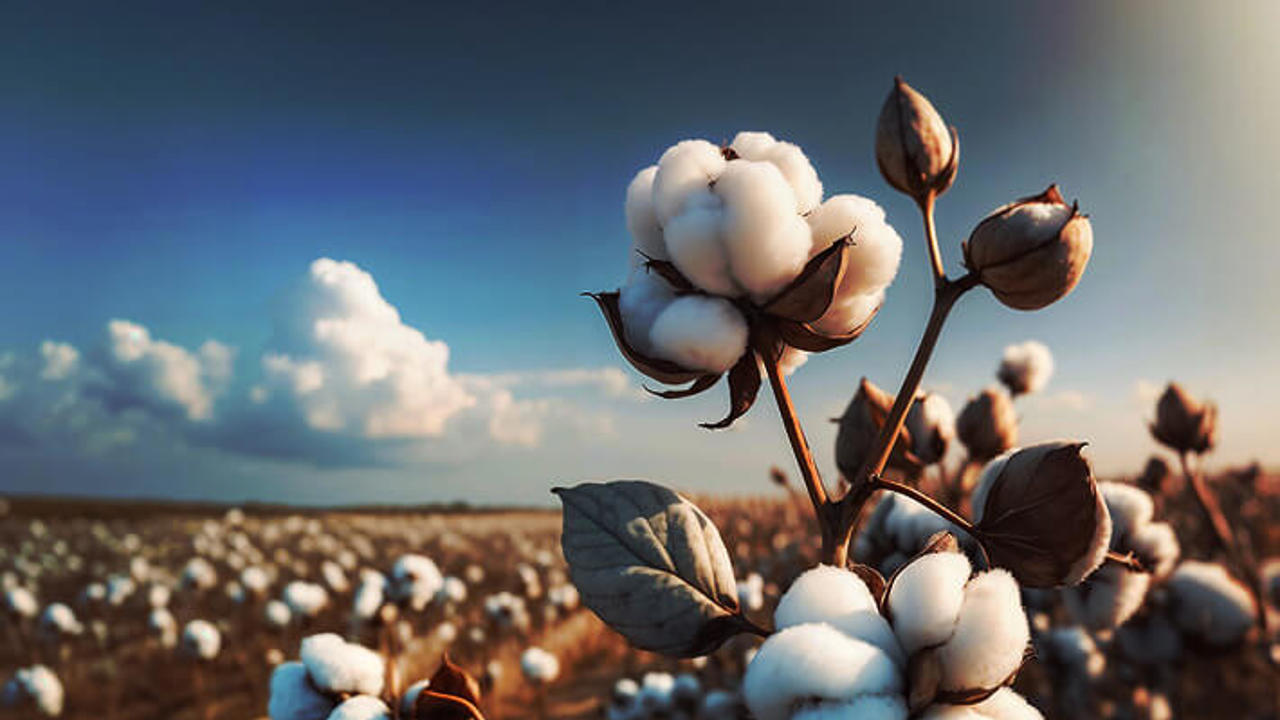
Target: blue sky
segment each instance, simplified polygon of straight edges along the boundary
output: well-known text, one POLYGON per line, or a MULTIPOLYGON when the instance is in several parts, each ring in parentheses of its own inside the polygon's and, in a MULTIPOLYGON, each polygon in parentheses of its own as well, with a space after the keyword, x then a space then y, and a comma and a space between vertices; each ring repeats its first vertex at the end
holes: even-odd
POLYGON ((631 175, 680 138, 728 139, 739 129, 764 129, 803 146, 830 192, 853 192, 877 199, 905 240, 904 262, 874 329, 849 348, 809 361, 792 384, 822 462, 829 466, 831 431, 823 419, 837 413, 864 373, 885 388, 896 387, 927 312, 928 278, 914 208, 875 172, 871 140, 879 107, 896 73, 927 94, 962 137, 960 178, 938 208, 947 266, 960 267, 959 241, 990 208, 1057 182, 1093 217, 1095 256, 1074 295, 1041 313, 1015 313, 978 292, 962 301, 926 379, 957 403, 988 382, 1004 345, 1037 338, 1053 349, 1058 370, 1045 394, 1022 401, 1025 440, 1069 435, 1089 439, 1100 471, 1131 471, 1154 449, 1143 428, 1150 385, 1176 378, 1221 404, 1223 440, 1215 462, 1276 461, 1271 410, 1280 401, 1271 194, 1280 160, 1280 55, 1271 40, 1280 12, 1268 3, 1096 3, 1057 4, 745 5, 734 8, 612 4, 282 5, 239 4, 25 5, 9 8, 0 30, 0 283, 9 311, 0 327, 11 418, 27 430, 0 448, 1 489, 33 491, 336 502, 455 499, 544 502, 550 485, 606 476, 642 476, 709 491, 762 489, 765 467, 790 463, 771 403, 763 398, 739 430, 711 435, 693 425, 722 411, 723 392, 683 402, 641 401, 635 372, 619 391, 619 359, 596 312, 577 292, 615 287, 624 277, 628 246, 621 199, 631 175), (110 370, 109 320, 125 319, 192 356, 210 338, 234 351, 229 377, 217 381, 216 420, 226 426, 263 376, 262 357, 285 347, 281 328, 304 307, 313 260, 326 257, 353 263, 411 328, 448 347, 448 368, 486 408, 505 392, 537 434, 486 445, 464 417, 428 439, 369 450, 351 438, 280 439, 270 457, 225 438, 295 433, 282 418, 215 432, 147 395, 147 379, 110 370), (139 396, 79 417, 77 429, 50 429, 48 397, 31 371, 45 339, 63 343, 139 396), (125 427, 133 437, 103 445, 99 436, 125 427))

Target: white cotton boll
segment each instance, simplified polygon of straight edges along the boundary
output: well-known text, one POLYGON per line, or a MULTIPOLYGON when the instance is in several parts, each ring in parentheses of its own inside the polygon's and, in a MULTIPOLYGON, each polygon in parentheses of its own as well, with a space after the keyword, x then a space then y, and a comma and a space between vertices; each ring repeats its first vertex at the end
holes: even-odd
POLYGON ((865 696, 848 702, 832 703, 825 703, 803 708, 791 716, 791 720, 906 720, 910 715, 903 699, 898 696, 865 696))
POLYGON ((34 595, 24 587, 15 587, 5 591, 5 607, 8 612, 22 618, 32 618, 39 612, 39 605, 34 595))
POLYGON ((1137 529, 1151 522, 1154 512, 1154 504, 1150 495, 1136 486, 1113 482, 1098 482, 1098 488, 1106 504, 1113 522, 1112 548, 1126 547, 1129 538, 1137 529))
POLYGON ((665 229, 666 247, 673 263, 690 282, 710 293, 727 296, 735 296, 741 294, 741 288, 732 275, 729 256, 724 241, 725 209, 720 198, 709 190, 701 190, 694 193, 687 199, 685 209, 669 221, 665 229))
POLYGON ((653 186, 658 167, 653 165, 639 171, 628 186, 625 201, 625 213, 627 226, 633 240, 635 248, 650 258, 658 260, 669 260, 665 246, 662 227, 657 217, 653 194, 653 186))
POLYGON ((151 610, 148 616, 148 628, 151 634, 159 639, 162 646, 171 647, 176 643, 177 635, 177 622, 168 609, 162 607, 151 610))
POLYGON ((899 694, 903 688, 903 680, 897 665, 889 655, 874 645, 852 638, 826 624, 805 624, 784 629, 769 637, 759 649, 747 669, 742 686, 745 700, 757 720, 788 720, 797 701, 836 701, 851 700, 862 695, 899 694))
POLYGON ((779 359, 779 370, 785 376, 789 376, 806 363, 809 358, 809 353, 795 348, 788 345, 784 347, 781 355, 779 359))
POLYGON ((1083 584, 1063 589, 1063 597, 1069 611, 1076 620, 1092 631, 1097 631, 1119 627, 1130 618, 1142 605, 1150 585, 1151 575, 1127 570, 1117 565, 1105 564, 1088 577, 1083 584))
POLYGON ((812 211, 822 200, 822 185, 812 165, 801 149, 793 143, 777 140, 767 132, 742 131, 736 135, 730 147, 740 158, 751 161, 770 163, 778 169, 790 186, 796 199, 795 213, 803 215, 812 211))
POLYGON ((169 603, 172 593, 168 586, 158 584, 154 584, 148 587, 146 599, 148 606, 154 608, 166 607, 169 603))
POLYGON ((350 584, 343 569, 335 562, 326 560, 322 563, 321 570, 321 574, 327 586, 335 593, 346 593, 350 588, 350 584))
POLYGON ((443 577, 435 563, 430 559, 420 555, 409 554, 398 558, 392 569, 391 578, 392 595, 398 601, 404 603, 413 610, 420 611, 433 599, 443 583, 443 577))
POLYGON ((304 617, 313 617, 323 610, 328 603, 328 592, 320 585, 299 580, 295 580, 285 586, 282 597, 293 615, 304 617))
POLYGON ((658 316, 649 336, 656 354, 691 369, 714 373, 726 372, 734 365, 746 350, 748 327, 742 315, 732 304, 720 298, 696 295, 688 295, 676 299, 658 316))
POLYGON ((384 678, 384 664, 381 656, 369 649, 357 644, 347 642, 336 634, 326 633, 306 637, 301 644, 300 657, 316 687, 324 692, 377 695, 381 692, 384 678))
POLYGON ((894 631, 907 654, 912 655, 921 649, 941 644, 952 636, 965 599, 965 587, 972 570, 968 560, 963 554, 944 552, 925 555, 916 559, 901 569, 888 593, 887 604, 894 631))
POLYGON ((860 578, 853 573, 826 565, 819 565, 798 577, 780 600, 774 616, 776 626, 781 629, 808 623, 826 623, 850 637, 862 640, 881 648, 900 665, 905 664, 905 658, 897 639, 887 621, 880 615, 876 601, 860 578))
POLYGON ((1035 393, 1044 388, 1047 384, 1054 371, 1054 364, 1051 352, 1047 346, 1037 341, 1031 340, 1023 343, 1007 346, 1003 353, 1002 360, 996 375, 1015 395, 1035 393))
POLYGON ((930 706, 922 716, 920 720, 1043 720, 1043 716, 1020 695, 1011 689, 1006 687, 1000 689, 982 702, 971 705, 949 705, 941 704, 930 706))
POLYGON ((182 587, 188 589, 205 590, 213 587, 217 581, 217 573, 211 564, 203 558, 197 556, 188 561, 181 574, 180 581, 182 587))
POLYGON ((264 609, 264 617, 269 625, 276 628, 283 628, 288 626, 292 619, 293 614, 288 605, 281 601, 277 600, 271 600, 266 605, 264 609))
POLYGON ((268 712, 271 720, 325 720, 336 704, 334 700, 318 692, 308 678, 305 666, 300 662, 295 661, 280 663, 272 673, 270 681, 268 712))
POLYGON ((735 160, 729 163, 715 185, 715 194, 723 200, 723 243, 726 250, 733 279, 759 302, 769 299, 796 277, 807 262, 812 242, 807 224, 795 211, 795 195, 779 170, 773 164, 735 160))
POLYGON ((665 228, 673 217, 681 212, 690 194, 708 187, 724 170, 726 162, 719 147, 704 140, 684 140, 667 149, 661 157, 652 184, 653 203, 658 221, 665 228))
POLYGON ((643 676, 637 698, 637 704, 646 714, 664 714, 670 711, 674 704, 675 677, 666 672, 649 672, 643 676))
POLYGON ((1091 635, 1081 627, 1075 626, 1052 628, 1043 639, 1048 657, 1082 676, 1095 677, 1099 676, 1105 668, 1106 659, 1099 650, 1091 635))
POLYGON ((538 647, 532 647, 523 652, 520 659, 520 664, 522 672, 529 681, 538 684, 550 683, 556 679, 560 670, 559 660, 552 654, 538 647))
POLYGON ((407 688, 402 694, 400 702, 400 713, 401 717, 408 718, 414 717, 413 710, 422 691, 429 687, 430 683, 430 679, 425 679, 414 683, 407 688))
POLYGON ((22 708, 31 707, 41 716, 56 717, 62 714, 65 698, 64 689, 56 674, 41 664, 17 670, 0 694, 0 707, 22 708))
POLYGON ((931 536, 944 530, 960 537, 961 532, 941 516, 912 499, 901 496, 895 496, 886 519, 886 528, 899 551, 913 555, 921 549, 931 536))
POLYGON ((136 585, 131 576, 121 575, 114 575, 107 579, 105 598, 108 604, 114 607, 120 607, 136 590, 136 585))
POLYGON ((619 312, 622 319, 625 338, 630 345, 638 351, 645 354, 653 354, 649 336, 654 321, 657 317, 675 297, 675 293, 670 286, 661 276, 642 267, 632 268, 626 284, 620 289, 619 300, 619 312))
POLYGON ((1115 633, 1115 644, 1127 660, 1137 664, 1150 667, 1170 664, 1178 660, 1183 651, 1182 635, 1165 613, 1149 613, 1118 628, 1115 633))
POLYGON ((184 627, 181 638, 181 649, 184 654, 193 658, 206 661, 215 659, 221 648, 222 643, 221 634, 214 625, 204 620, 197 619, 188 622, 184 627))
POLYGON ((816 255, 827 249, 837 240, 852 234, 853 243, 846 251, 846 269, 837 292, 837 298, 846 298, 854 295, 874 293, 885 288, 893 281, 900 263, 902 251, 902 239, 886 221, 884 210, 871 199, 851 194, 832 196, 815 209, 807 218, 811 231, 811 255, 816 255))
POLYGON ((262 567, 256 566, 250 566, 243 569, 240 574, 240 581, 243 587, 252 594, 260 596, 266 592, 270 584, 270 578, 268 574, 262 567))
POLYGON ((696 675, 685 673, 676 677, 672 693, 676 706, 683 708, 696 708, 702 696, 702 684, 696 675))
POLYGON ((84 627, 79 621, 70 607, 62 603, 54 602, 46 607, 40 618, 40 626, 45 632, 55 635, 68 635, 75 636, 83 633, 84 627))
POLYGON ((1149 569, 1157 580, 1166 576, 1173 570, 1180 554, 1180 545, 1172 526, 1164 522, 1151 522, 1140 527, 1129 536, 1128 549, 1134 552, 1144 563, 1150 565, 1149 569))
POLYGON ((1003 569, 995 569, 977 575, 965 586, 965 594, 954 632, 949 640, 939 648, 938 658, 942 666, 941 688, 949 690, 962 690, 997 687, 1006 681, 1021 665, 1029 639, 1029 628, 1021 604, 1019 588, 1012 575, 1003 569))
POLYGON ((391 720, 392 716, 390 710, 384 702, 378 698, 365 695, 358 695, 348 699, 332 711, 326 720, 391 720))
POLYGON ((762 131, 740 131, 735 136, 729 147, 741 158, 754 161, 761 161, 765 159, 767 154, 778 142, 772 134, 762 131))
POLYGON ((813 328, 821 333, 832 335, 844 335, 864 327, 870 322, 884 301, 884 291, 845 297, 837 297, 822 316, 812 324, 813 328))
POLYGON ((1254 622, 1257 609, 1251 593, 1219 564, 1188 560, 1180 563, 1167 582, 1174 610, 1173 616, 1176 624, 1185 633, 1211 645, 1225 646, 1232 645, 1242 640, 1254 622))

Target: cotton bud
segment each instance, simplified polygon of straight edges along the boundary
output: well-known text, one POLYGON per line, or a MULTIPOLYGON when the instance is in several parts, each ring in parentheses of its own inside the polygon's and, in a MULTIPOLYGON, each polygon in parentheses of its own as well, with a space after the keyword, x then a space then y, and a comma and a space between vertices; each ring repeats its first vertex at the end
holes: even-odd
POLYGON ((1081 455, 1082 443, 1050 442, 1014 451, 993 460, 984 470, 972 499, 976 529, 994 565, 1010 569, 1022 584, 1037 587, 1077 584, 1100 565, 1106 554, 1111 536, 1110 514, 1093 477, 1089 462, 1081 455))
POLYGON ((964 245, 965 264, 1006 306, 1022 310, 1040 309, 1066 296, 1078 282, 1090 257, 1093 243, 1091 226, 1086 216, 1079 213, 1077 206, 1066 203, 1057 187, 1053 185, 1040 195, 1021 199, 997 209, 977 225, 964 245))
POLYGON ((943 459, 956 433, 954 412, 944 396, 931 392, 919 394, 907 415, 905 422, 905 431, 910 438, 912 451, 922 464, 929 465, 939 462, 943 459))
POLYGON ((1007 451, 1018 442, 1018 424, 1016 412, 1010 397, 1005 391, 997 387, 989 387, 967 402, 955 420, 957 435, 966 448, 972 461, 985 462, 1007 451))
POLYGON ((1211 402, 1200 403, 1193 398, 1178 384, 1171 381, 1157 403, 1156 421, 1149 426, 1154 439, 1179 453, 1191 453, 1202 454, 1212 449, 1216 441, 1217 407, 1211 402))
POLYGON ((1054 369, 1053 358, 1049 348, 1042 343, 1035 341, 1029 341, 1006 347, 996 376, 1014 397, 1039 391, 1046 385, 1054 369))
POLYGON ((958 166, 959 144, 954 129, 949 129, 930 101, 898 77, 882 108, 876 131, 876 157, 881 173, 892 187, 921 201, 928 195, 937 196, 946 191, 953 182, 958 166))
MULTIPOLYGON (((836 463, 842 474, 849 479, 855 478, 872 451, 895 399, 863 377, 857 391, 838 421, 839 426, 836 442, 836 463)), ((896 441, 889 460, 889 466, 911 472, 919 469, 920 463, 909 450, 913 440, 905 427, 896 441)))

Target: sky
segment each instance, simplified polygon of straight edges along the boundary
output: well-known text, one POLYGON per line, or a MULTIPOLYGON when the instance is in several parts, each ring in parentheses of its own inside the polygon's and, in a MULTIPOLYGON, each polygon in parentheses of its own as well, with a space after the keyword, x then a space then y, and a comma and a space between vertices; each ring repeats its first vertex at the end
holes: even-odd
POLYGON ((960 241, 991 208, 1056 183, 1092 217, 1096 247, 1082 282, 1068 298, 1035 314, 1008 310, 984 291, 966 295, 948 323, 924 382, 958 406, 992 380, 1004 346, 1034 338, 1052 348, 1056 371, 1045 391, 1018 401, 1024 443, 1066 436, 1087 440, 1099 474, 1133 473, 1156 448, 1145 430, 1158 391, 1172 379, 1219 404, 1221 442, 1210 464, 1280 463, 1272 411, 1280 402, 1274 191, 1280 159, 1280 7, 1272 3, 1095 2, 1067 3, 742 3, 729 8, 677 3, 279 3, 11 4, 0 27, 0 298, 0 492, 280 501, 313 504, 452 501, 551 504, 550 487, 592 479, 640 476, 698 492, 765 492, 768 466, 794 467, 772 401, 765 395, 734 429, 716 434, 695 426, 724 414, 723 388, 680 402, 648 398, 583 291, 614 289, 625 279, 630 245, 622 204, 629 179, 681 138, 730 139, 738 130, 767 130, 804 148, 830 194, 849 191, 878 201, 905 242, 902 264, 873 328, 849 347, 811 358, 790 380, 820 466, 834 479, 832 423, 864 375, 891 392, 904 374, 931 300, 926 256, 913 203, 881 180, 872 153, 875 122, 894 75, 902 74, 958 128, 962 150, 958 181, 939 203, 938 222, 947 269, 961 270, 960 241))

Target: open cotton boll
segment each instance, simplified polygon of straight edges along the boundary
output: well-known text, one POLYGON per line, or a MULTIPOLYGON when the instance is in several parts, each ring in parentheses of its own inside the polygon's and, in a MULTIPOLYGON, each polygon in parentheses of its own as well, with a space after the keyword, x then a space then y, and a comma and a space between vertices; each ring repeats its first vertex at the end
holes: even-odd
POLYGON ((1091 575, 1083 584, 1063 589, 1063 597, 1068 610, 1076 620, 1092 631, 1116 628, 1129 619, 1142 605, 1150 585, 1151 574, 1130 571, 1117 565, 1103 565, 1091 575))
POLYGON ((807 571, 797 578, 780 600, 774 616, 776 626, 780 629, 811 623, 826 623, 848 636, 873 644, 885 651, 901 666, 906 661, 894 632, 878 611, 877 603, 861 579, 853 573, 832 566, 820 565, 807 571))
POLYGON ((660 158, 652 184, 653 205, 658 222, 665 227, 675 215, 682 211, 689 195, 708 186, 719 177, 727 164, 719 147, 704 140, 684 140, 667 149, 660 158))
POLYGON ((846 298, 854 295, 874 293, 885 288, 893 281, 900 263, 902 251, 902 239, 886 221, 884 210, 871 199, 851 194, 842 194, 829 198, 814 210, 807 218, 811 231, 811 257, 825 250, 837 240, 852 234, 853 243, 846 251, 846 269, 836 293, 838 298, 846 298))
POLYGON ((326 720, 391 720, 391 711, 383 701, 375 697, 364 695, 358 695, 348 699, 332 711, 326 720))
POLYGON ((152 635, 158 638, 162 646, 171 647, 176 643, 177 635, 177 623, 173 615, 165 608, 155 608, 148 613, 148 629, 152 635))
POLYGON ((47 605, 40 618, 40 626, 43 631, 55 635, 79 635, 83 633, 84 627, 76 617, 70 607, 62 603, 55 602, 47 605))
POLYGON ((15 587, 5 591, 5 607, 8 612, 19 617, 26 618, 34 617, 39 612, 39 605, 34 595, 24 587, 15 587))
POLYGON ((951 523, 913 499, 903 496, 895 496, 886 519, 886 528, 899 551, 912 556, 920 550, 930 537, 941 531, 947 531, 959 537, 961 533, 951 523))
POLYGON ((1078 625, 1051 629, 1045 636, 1043 643, 1045 654, 1048 658, 1082 676, 1095 677, 1099 676, 1105 668, 1106 659, 1098 649, 1091 635, 1078 625))
POLYGON ((1007 346, 1003 353, 1002 360, 996 375, 1010 390, 1015 395, 1035 393, 1042 389, 1048 382, 1054 370, 1054 365, 1052 355, 1048 347, 1042 343, 1033 340, 1007 346))
POLYGON ((653 186, 658 166, 652 165, 639 171, 628 186, 625 201, 625 213, 628 230, 632 237, 635 249, 652 259, 661 260, 669 260, 663 237, 663 231, 654 207, 653 186))
POLYGON ((266 605, 264 609, 264 616, 268 624, 273 627, 280 628, 288 626, 292 619, 293 614, 288 605, 281 601, 277 600, 271 600, 266 605))
POLYGON ((684 210, 668 222, 664 231, 666 246, 672 261, 684 276, 693 284, 711 293, 726 296, 741 295, 742 289, 732 275, 729 257, 724 241, 725 211, 722 199, 708 188, 693 192, 686 201, 684 210))
POLYGON ((923 555, 901 569, 894 579, 887 598, 887 605, 895 632, 905 651, 910 655, 924 648, 939 645, 952 636, 965 599, 965 587, 972 570, 968 559, 961 553, 942 552, 923 555))
POLYGON ((276 667, 271 676, 269 692, 268 711, 271 720, 325 720, 336 704, 334 700, 318 692, 309 679, 305 667, 302 662, 292 661, 282 663, 276 667))
POLYGON ((1152 522, 1141 526, 1129 536, 1128 547, 1143 563, 1157 579, 1167 576, 1173 569, 1180 554, 1180 545, 1172 526, 1164 522, 1152 522))
POLYGON ((321 612, 328 603, 328 593, 323 587, 317 584, 299 580, 295 580, 285 586, 282 596, 292 614, 301 617, 313 617, 321 612))
POLYGON ((1005 686, 994 693, 984 701, 971 705, 949 705, 941 704, 930 706, 920 720, 1043 720, 1042 714, 1032 706, 1020 694, 1005 686))
POLYGON ((671 674, 663 672, 649 672, 643 676, 637 696, 637 702, 640 708, 649 714, 667 713, 674 707, 674 701, 675 679, 671 674))
POLYGON ((65 698, 64 689, 56 674, 42 664, 18 669, 0 693, 0 706, 12 708, 32 708, 41 716, 56 717, 62 714, 65 698))
POLYGON ((620 289, 619 300, 619 311, 622 317, 625 338, 630 345, 638 351, 645 354, 653 354, 649 335, 655 319, 675 297, 674 291, 661 276, 642 267, 632 268, 626 284, 620 289))
POLYGON ((550 683, 555 680, 559 673, 560 667, 559 660, 552 654, 538 647, 532 647, 523 652, 520 659, 521 669, 526 678, 536 684, 550 683))
POLYGON ((793 143, 778 140, 766 132, 742 131, 736 135, 730 147, 740 158, 751 161, 771 163, 780 171, 792 189, 796 199, 795 213, 802 215, 811 212, 822 200, 822 185, 812 165, 801 149, 793 143))
POLYGON ((851 700, 863 695, 899 694, 903 688, 903 680, 897 665, 887 653, 870 643, 848 637, 828 624, 804 624, 781 630, 767 639, 751 661, 743 680, 743 692, 747 705, 758 720, 788 720, 798 702, 833 702, 851 700))
POLYGON ((1107 506, 1113 522, 1112 547, 1117 549, 1125 546, 1129 537, 1139 528, 1151 522, 1154 512, 1154 506, 1151 496, 1141 489, 1135 486, 1114 482, 1098 482, 1098 487, 1107 506))
POLYGON ((1179 564, 1167 581, 1174 611, 1174 621, 1183 632, 1208 644, 1222 646, 1232 645, 1242 640, 1254 622, 1257 610, 1253 597, 1246 587, 1236 580, 1219 564, 1188 560, 1179 564))
POLYGON ((306 637, 301 644, 300 657, 316 687, 324 692, 377 695, 381 692, 384 678, 384 663, 380 655, 360 645, 347 642, 333 632, 306 637))
POLYGON ((687 295, 673 300, 656 319, 650 334, 651 343, 656 354, 688 368, 713 373, 726 372, 734 365, 746 350, 748 327, 742 315, 734 306, 724 299, 698 295, 687 295))
POLYGON ((812 242, 808 225, 795 211, 795 195, 782 173, 770 163, 736 160, 729 162, 715 184, 714 192, 723 202, 723 241, 734 281, 760 302, 769 299, 796 277, 807 262, 812 242))
POLYGON ((270 578, 263 568, 256 566, 250 566, 243 569, 240 575, 240 581, 242 586, 248 591, 256 595, 261 595, 265 593, 270 584, 270 578))
POLYGON ((380 579, 372 582, 366 581, 360 584, 353 598, 352 613, 355 618, 366 621, 375 617, 384 602, 384 582, 380 579))
POLYGON ((953 635, 938 650, 942 670, 941 688, 949 690, 985 689, 1000 686, 1021 666, 1029 639, 1029 628, 1021 604, 1019 588, 1012 575, 1003 569, 995 569, 975 575, 965 587, 964 597, 953 635))
POLYGON ((181 649, 184 655, 201 660, 212 660, 217 656, 221 648, 221 634, 214 625, 205 620, 197 619, 188 622, 183 630, 181 640, 181 649))
POLYGON ((413 610, 420 611, 433 599, 443 583, 443 577, 435 563, 422 555, 408 554, 398 558, 392 569, 391 579, 392 595, 398 601, 404 603, 413 610))
POLYGON ((903 698, 896 696, 866 696, 848 702, 832 703, 821 703, 815 706, 803 708, 791 716, 791 720, 906 720, 909 714, 903 698))
POLYGON ((866 326, 874 316, 884 301, 884 293, 882 289, 874 293, 854 295, 846 297, 836 297, 826 312, 816 321, 811 324, 817 331, 830 335, 844 335, 866 326))

